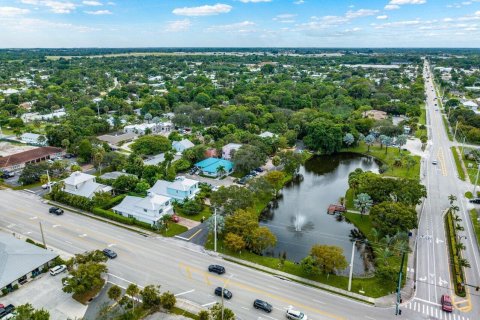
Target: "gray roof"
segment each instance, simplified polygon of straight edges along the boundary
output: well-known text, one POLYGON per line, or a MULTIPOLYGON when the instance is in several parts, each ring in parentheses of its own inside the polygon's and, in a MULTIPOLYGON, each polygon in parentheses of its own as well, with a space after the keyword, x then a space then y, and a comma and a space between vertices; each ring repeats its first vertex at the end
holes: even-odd
POLYGON ((105 179, 116 179, 121 176, 135 176, 136 178, 136 175, 131 174, 123 172, 117 171, 113 171, 115 172, 111 172, 105 173, 98 178, 105 179))
POLYGON ((49 250, 43 249, 22 240, 17 239, 10 234, 0 233, 0 288, 4 287, 16 280, 57 257, 59 255, 49 250))

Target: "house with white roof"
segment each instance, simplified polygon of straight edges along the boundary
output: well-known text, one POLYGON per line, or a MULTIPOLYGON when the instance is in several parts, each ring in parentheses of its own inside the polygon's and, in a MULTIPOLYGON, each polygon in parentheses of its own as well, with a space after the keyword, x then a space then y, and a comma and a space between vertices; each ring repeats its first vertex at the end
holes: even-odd
POLYGON ((39 114, 38 112, 30 113, 26 113, 21 116, 21 119, 25 122, 29 122, 37 120, 43 121, 48 120, 59 118, 66 116, 66 111, 65 113, 64 109, 60 109, 48 114, 39 114))
POLYGON ((184 139, 180 141, 174 141, 172 144, 173 149, 174 149, 178 152, 176 153, 181 153, 185 150, 193 147, 194 145, 191 141, 187 139, 184 139))
POLYGON ((196 194, 200 191, 199 186, 199 181, 194 180, 183 177, 178 177, 172 182, 163 180, 159 180, 155 183, 153 187, 148 190, 148 193, 152 193, 158 195, 160 195, 172 198, 175 201, 182 202, 186 199, 190 199, 194 198, 196 194))
POLYGON ((85 197, 91 199, 98 192, 112 192, 112 187, 98 183, 96 181, 96 176, 88 174, 78 171, 72 173, 69 177, 63 180, 64 186, 62 191, 69 193, 73 195, 85 197))
POLYGON ((20 138, 23 143, 34 145, 42 146, 46 146, 48 143, 47 138, 43 135, 41 135, 33 133, 23 133, 20 138))
POLYGON ((267 131, 264 132, 260 134, 259 133, 259 137, 264 138, 276 138, 277 136, 277 135, 271 132, 267 131))
POLYGON ((222 158, 228 160, 230 160, 232 157, 234 152, 238 150, 243 145, 241 144, 233 143, 229 143, 222 148, 222 158))
POLYGON ((127 133, 133 133, 141 135, 144 135, 148 128, 153 133, 168 133, 172 131, 174 127, 173 123, 166 121, 168 122, 152 123, 147 123, 128 125, 124 127, 124 132, 127 133))
POLYGON ((147 197, 144 198, 132 196, 126 196, 121 203, 111 209, 116 213, 129 218, 133 218, 139 221, 151 224, 152 226, 159 225, 159 220, 166 214, 170 215, 173 214, 173 210, 171 198, 169 197, 152 193, 149 193, 147 197))

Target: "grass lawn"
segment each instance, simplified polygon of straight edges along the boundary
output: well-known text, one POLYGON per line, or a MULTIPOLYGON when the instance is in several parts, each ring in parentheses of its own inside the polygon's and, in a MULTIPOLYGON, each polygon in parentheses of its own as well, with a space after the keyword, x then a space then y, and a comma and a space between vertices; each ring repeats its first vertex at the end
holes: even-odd
POLYGON ((160 234, 166 237, 172 237, 176 235, 180 234, 188 230, 188 228, 184 226, 174 223, 170 223, 168 226, 168 230, 164 231, 161 231, 160 234))
MULTIPOLYGON (((40 182, 36 182, 38 183, 35 183, 27 185, 23 185, 15 187, 12 188, 15 190, 21 190, 28 189, 41 186, 43 184, 40 182)), ((52 180, 53 182, 53 179, 52 180)))
MULTIPOLYGON (((419 118, 419 125, 426 125, 426 111, 425 107, 422 107, 421 110, 421 114, 419 118)), ((427 130, 425 129, 417 129, 415 132, 415 137, 418 138, 419 138, 424 135, 426 136, 427 134, 427 130)))
POLYGON ((82 294, 73 294, 72 297, 75 300, 83 304, 83 305, 87 305, 88 301, 96 296, 100 291, 103 287, 104 281, 102 278, 102 285, 94 288, 91 290, 82 294))
MULTIPOLYGON (((470 160, 464 157, 461 159, 463 159, 466 169, 467 167, 467 172, 469 177, 472 184, 475 183, 476 176, 477 174, 478 166, 475 160, 470 160)), ((469 148, 464 148, 464 151, 468 151, 469 148)))
POLYGON ((465 181, 465 173, 463 169, 462 164, 457 151, 456 147, 451 147, 451 149, 455 162, 459 178, 463 181, 465 181))
MULTIPOLYGON (((277 270, 318 282, 346 290, 348 287, 348 277, 345 276, 329 275, 322 274, 318 275, 309 275, 304 272, 303 271, 300 265, 288 260, 285 261, 283 266, 278 258, 262 256, 251 253, 247 251, 240 253, 231 251, 224 247, 222 240, 219 240, 217 244, 218 251, 231 256, 248 261, 277 270)), ((352 292, 359 293, 363 291, 363 295, 376 298, 389 294, 395 291, 395 283, 387 283, 374 277, 368 278, 356 278, 354 277, 352 281, 352 292)), ((206 244, 206 248, 213 249, 213 238, 210 236, 206 244)))
POLYGON ((445 128, 446 131, 449 139, 451 141, 453 141, 453 136, 449 129, 449 125, 447 120, 445 116, 442 116, 442 118, 445 128))
POLYGON ((402 150, 400 154, 398 148, 390 147, 388 149, 387 154, 385 154, 385 146, 382 150, 379 144, 374 145, 370 147, 370 152, 368 152, 368 146, 362 141, 358 146, 349 148, 343 151, 358 153, 375 157, 376 158, 388 166, 388 170, 383 175, 402 178, 407 178, 418 179, 420 175, 420 156, 412 156, 416 160, 416 164, 412 168, 407 168, 405 164, 400 167, 395 167, 394 164, 395 159, 409 155, 410 155, 410 152, 402 150))
POLYGON ((480 247, 480 224, 479 217, 478 213, 476 209, 471 209, 470 211, 470 215, 475 232, 477 241, 480 247))
POLYGON ((354 190, 349 188, 346 192, 345 197, 345 205, 347 209, 350 209, 355 210, 354 203, 354 190))
POLYGON ((176 307, 174 307, 170 312, 173 314, 184 316, 184 317, 193 319, 197 320, 198 318, 198 316, 187 311, 176 307))
POLYGON ((179 216, 196 221, 201 221, 202 217, 206 217, 204 218, 207 219, 212 215, 212 211, 210 207, 205 205, 204 204, 202 211, 194 215, 188 215, 183 212, 181 208, 177 208, 175 211, 175 213, 179 216))

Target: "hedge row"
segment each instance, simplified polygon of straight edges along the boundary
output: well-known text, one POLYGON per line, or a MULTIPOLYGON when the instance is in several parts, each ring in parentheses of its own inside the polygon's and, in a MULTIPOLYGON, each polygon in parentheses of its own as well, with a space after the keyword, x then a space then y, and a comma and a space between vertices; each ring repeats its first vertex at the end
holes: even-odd
POLYGON ((71 206, 77 208, 87 211, 91 211, 92 210, 94 205, 93 201, 85 197, 70 194, 66 192, 59 190, 51 193, 50 196, 52 200, 60 202, 71 206))
POLYGON ((452 262, 452 270, 453 278, 455 286, 455 292, 458 296, 462 297, 466 296, 465 286, 461 283, 465 283, 463 270, 459 262, 460 257, 460 253, 457 249, 457 240, 455 226, 451 212, 449 211, 446 215, 445 220, 447 232, 448 242, 449 248, 450 258, 452 262))
POLYGON ((149 230, 154 230, 152 226, 150 224, 137 220, 133 218, 129 218, 116 213, 110 210, 106 210, 101 208, 96 207, 92 209, 92 213, 98 216, 112 220, 118 222, 129 225, 133 225, 149 230))
POLYGON ((126 194, 121 194, 111 199, 109 203, 103 206, 102 209, 109 209, 121 203, 126 196, 126 194))

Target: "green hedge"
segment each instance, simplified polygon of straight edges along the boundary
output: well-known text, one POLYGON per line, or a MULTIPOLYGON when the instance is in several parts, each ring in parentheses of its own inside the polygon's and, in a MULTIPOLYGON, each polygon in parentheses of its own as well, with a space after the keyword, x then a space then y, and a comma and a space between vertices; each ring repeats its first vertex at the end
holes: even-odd
POLYGON ((122 195, 117 196, 111 199, 109 203, 103 206, 102 209, 109 209, 121 203, 126 196, 126 194, 122 194, 122 195))
POLYGON ((116 213, 110 210, 106 210, 101 208, 95 207, 92 211, 93 214, 118 222, 129 225, 133 225, 149 230, 154 230, 153 228, 150 224, 140 221, 137 220, 133 218, 129 218, 116 213))
POLYGON ((450 256, 451 262, 451 270, 455 286, 454 285, 455 292, 458 296, 462 297, 466 296, 465 286, 461 284, 466 282, 465 281, 463 270, 459 263, 459 259, 461 258, 456 246, 457 242, 455 226, 451 212, 450 211, 446 213, 445 222, 446 225, 449 249, 450 256))
POLYGON ((66 204, 71 206, 77 208, 87 211, 91 211, 93 209, 93 205, 94 205, 93 201, 85 197, 70 194, 66 192, 58 190, 57 190, 53 192, 52 192, 50 196, 52 200, 66 204))

